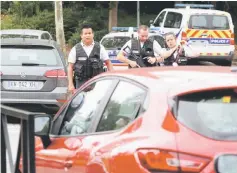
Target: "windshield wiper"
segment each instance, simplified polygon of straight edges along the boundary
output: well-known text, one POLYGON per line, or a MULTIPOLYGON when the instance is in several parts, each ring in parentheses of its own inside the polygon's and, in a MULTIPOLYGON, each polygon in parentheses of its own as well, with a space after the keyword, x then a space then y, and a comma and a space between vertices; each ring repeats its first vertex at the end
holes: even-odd
POLYGON ((191 30, 192 29, 206 29, 206 27, 204 26, 192 26, 191 30))
POLYGON ((227 28, 223 27, 216 27, 218 26, 212 28, 217 29, 221 29, 225 30, 227 28))
POLYGON ((22 66, 46 66, 46 64, 32 63, 24 63, 23 61, 22 66))

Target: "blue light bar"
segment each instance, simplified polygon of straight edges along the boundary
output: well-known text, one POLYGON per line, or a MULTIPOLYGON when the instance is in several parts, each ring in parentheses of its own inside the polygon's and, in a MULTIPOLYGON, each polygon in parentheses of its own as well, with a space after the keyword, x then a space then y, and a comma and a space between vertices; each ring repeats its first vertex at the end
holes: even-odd
POLYGON ((150 33, 158 33, 160 31, 160 27, 150 27, 149 30, 150 33))
POLYGON ((121 32, 127 32, 131 29, 134 31, 132 32, 136 32, 138 30, 137 27, 112 27, 112 31, 121 32))
POLYGON ((175 4, 175 8, 185 8, 189 6, 191 8, 195 8, 206 9, 204 8, 209 9, 214 9, 214 5, 210 4, 175 4))
POLYGON ((152 27, 151 26, 150 31, 156 31, 160 30, 160 27, 152 27))

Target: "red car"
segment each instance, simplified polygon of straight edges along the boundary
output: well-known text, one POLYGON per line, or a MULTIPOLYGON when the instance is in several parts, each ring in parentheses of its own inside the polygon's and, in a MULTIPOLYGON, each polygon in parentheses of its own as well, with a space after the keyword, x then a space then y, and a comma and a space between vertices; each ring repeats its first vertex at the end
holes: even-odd
POLYGON ((214 160, 220 153, 237 153, 237 72, 231 72, 228 67, 188 66, 180 67, 166 67, 134 69, 122 71, 107 72, 96 77, 89 81, 76 92, 73 96, 60 110, 54 118, 51 125, 47 118, 38 116, 35 120, 36 138, 35 148, 36 166, 36 173, 137 173, 214 173, 214 160), (50 140, 46 140, 48 135, 50 140), (49 125, 51 126, 49 134, 49 125))

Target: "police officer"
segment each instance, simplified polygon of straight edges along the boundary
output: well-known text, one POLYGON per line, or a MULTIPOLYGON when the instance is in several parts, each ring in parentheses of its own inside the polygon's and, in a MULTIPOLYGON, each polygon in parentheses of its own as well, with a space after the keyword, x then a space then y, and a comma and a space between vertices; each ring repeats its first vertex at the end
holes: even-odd
POLYGON ((68 57, 68 90, 72 92, 75 88, 79 88, 82 84, 91 78, 103 72, 103 63, 105 63, 109 71, 113 71, 113 66, 103 45, 99 44, 99 43, 94 41, 94 34, 91 26, 89 25, 84 25, 81 30, 81 42, 75 45, 71 50, 68 57), (73 72, 74 70, 74 74, 76 86, 74 86, 73 77, 73 72))
POLYGON ((176 35, 172 32, 169 32, 164 35, 166 36, 164 36, 167 47, 167 48, 162 49, 162 51, 167 51, 168 49, 167 55, 168 57, 164 59, 164 61, 159 63, 163 66, 163 65, 168 66, 178 66, 178 61, 180 56, 183 56, 189 58, 197 57, 201 54, 196 51, 193 50, 191 46, 186 43, 188 42, 183 42, 180 44, 177 43, 176 35))
POLYGON ((153 40, 148 39, 149 29, 146 25, 141 25, 138 29, 138 39, 132 38, 134 39, 129 40, 122 48, 120 52, 117 56, 117 59, 122 62, 128 64, 129 68, 131 68, 140 67, 138 63, 137 63, 132 55, 133 54, 141 58, 146 67, 150 67, 158 65, 156 64, 160 62, 161 62, 170 55, 170 53, 174 50, 164 51, 163 51, 161 47, 157 41, 156 40, 152 41, 153 40), (127 51, 126 47, 129 47, 129 51, 127 51), (128 58, 124 57, 127 56, 128 58))

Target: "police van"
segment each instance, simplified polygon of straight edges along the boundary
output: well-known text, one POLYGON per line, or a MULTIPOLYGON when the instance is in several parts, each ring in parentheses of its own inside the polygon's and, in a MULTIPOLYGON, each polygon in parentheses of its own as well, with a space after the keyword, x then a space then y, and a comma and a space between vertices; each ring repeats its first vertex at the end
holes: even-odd
POLYGON ((118 66, 127 66, 127 65, 121 62, 116 59, 117 55, 121 49, 124 44, 132 38, 135 37, 133 38, 137 37, 137 27, 112 27, 112 31, 104 36, 101 40, 100 42, 105 48, 108 53, 110 59, 113 64, 113 65, 118 66))
POLYGON ((175 4, 175 8, 167 8, 161 11, 157 16, 154 21, 149 21, 151 22, 150 31, 158 33, 162 35, 168 32, 174 32, 177 36, 178 42, 186 42, 191 45, 194 50, 200 52, 200 56, 195 59, 201 60, 205 60, 215 62, 219 62, 219 60, 225 60, 230 63, 231 63, 234 53, 235 46, 234 37, 234 27, 231 16, 228 12, 213 10, 214 6, 210 4, 175 4))

